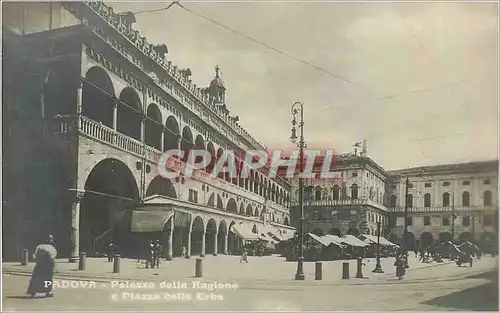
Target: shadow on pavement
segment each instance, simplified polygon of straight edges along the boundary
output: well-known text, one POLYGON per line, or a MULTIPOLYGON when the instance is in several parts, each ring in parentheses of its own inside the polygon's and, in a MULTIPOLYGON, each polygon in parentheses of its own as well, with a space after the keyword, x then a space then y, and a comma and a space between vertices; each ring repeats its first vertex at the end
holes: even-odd
POLYGON ((467 278, 483 279, 487 279, 491 281, 479 286, 471 288, 439 297, 423 302, 423 304, 447 308, 454 310, 477 311, 498 311, 498 286, 497 271, 493 272, 485 273, 470 276, 467 278))

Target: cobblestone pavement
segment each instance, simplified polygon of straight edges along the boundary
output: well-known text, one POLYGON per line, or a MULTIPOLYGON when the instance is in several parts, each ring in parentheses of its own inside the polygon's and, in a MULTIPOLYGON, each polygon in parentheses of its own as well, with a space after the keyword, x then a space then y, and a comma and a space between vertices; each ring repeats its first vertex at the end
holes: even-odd
MULTIPOLYGON (((249 269, 261 269, 254 277, 245 271, 229 273, 214 282, 221 283, 233 283, 232 288, 227 284, 222 288, 211 289, 202 283, 210 279, 197 280, 191 279, 160 278, 134 286, 139 288, 120 288, 119 280, 97 280, 93 289, 89 282, 73 277, 71 283, 76 284, 71 288, 55 288, 55 298, 26 299, 24 295, 29 277, 3 272, 3 302, 4 310, 146 310, 237 310, 252 311, 265 310, 284 311, 307 310, 424 310, 494 310, 498 308, 496 296, 498 292, 497 275, 498 258, 484 257, 474 263, 474 267, 459 267, 452 263, 410 269, 403 280, 399 281, 391 273, 381 274, 365 279, 333 280, 314 281, 309 277, 304 281, 293 281, 295 266, 286 265, 273 259, 254 261, 249 269), (262 273, 275 272, 274 276, 264 280, 262 273), (161 280, 169 281, 172 285, 162 286, 161 280), (286 272, 282 280, 272 279, 286 272)), ((226 265, 228 272, 239 265, 226 265)), ((56 278, 58 284, 63 284, 63 280, 68 278, 56 278)), ((225 261, 235 262, 238 260, 229 258, 225 261)), ((248 264, 240 264, 242 269, 248 264)), ((340 265, 327 265, 333 268, 340 265)), ((371 270, 371 265, 364 268, 371 270)))
MULTIPOLYGON (((177 258, 172 261, 163 261, 159 269, 146 269, 144 263, 137 263, 137 260, 127 259, 120 259, 120 273, 112 274, 113 264, 102 258, 88 258, 85 271, 78 271, 78 264, 70 263, 65 259, 58 260, 56 269, 59 276, 71 276, 83 278, 88 277, 92 278, 109 279, 117 278, 128 279, 156 280, 161 279, 187 279, 194 276, 196 258, 188 259, 177 258)), ((207 279, 245 279, 269 281, 289 280, 293 279, 297 266, 297 262, 286 262, 284 258, 275 256, 263 257, 249 257, 249 262, 241 264, 237 256, 206 256, 203 260, 203 277, 207 279)), ((350 276, 355 278, 357 266, 357 260, 323 261, 323 281, 340 281, 342 276, 342 262, 350 262, 350 276)), ((386 274, 373 274, 372 271, 376 263, 376 259, 364 259, 363 275, 370 278, 378 278, 388 276, 394 276, 395 268, 393 264, 395 258, 383 258, 380 263, 386 274)), ((31 263, 27 266, 20 266, 20 263, 3 263, 3 272, 31 273, 35 263, 31 263)), ((308 280, 314 280, 315 262, 304 262, 304 272, 308 280)), ((436 263, 426 264, 418 262, 416 258, 412 257, 409 260, 410 268, 413 270, 431 266, 442 265, 436 263)))

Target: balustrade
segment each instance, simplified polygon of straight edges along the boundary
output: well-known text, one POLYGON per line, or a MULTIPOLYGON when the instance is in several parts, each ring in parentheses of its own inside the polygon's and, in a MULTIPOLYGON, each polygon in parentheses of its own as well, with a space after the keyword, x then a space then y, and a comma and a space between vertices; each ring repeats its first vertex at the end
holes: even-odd
MULTIPOLYGON (((147 160, 153 163, 157 163, 162 153, 162 152, 139 141, 122 134, 103 124, 95 121, 80 114, 77 120, 75 115, 70 116, 61 116, 56 118, 50 125, 52 134, 66 134, 77 128, 72 126, 78 123, 80 132, 85 135, 99 141, 113 146, 147 160)), ((195 179, 199 180, 204 183, 208 183, 224 190, 228 190, 236 195, 244 198, 248 198, 259 203, 264 203, 264 197, 258 195, 244 188, 214 177, 210 174, 199 170, 193 170, 195 179)), ((172 165, 173 170, 190 166, 180 160, 176 160, 180 164, 172 165)), ((270 207, 282 212, 288 212, 285 208, 277 204, 270 204, 270 207)))
MULTIPOLYGON (((466 206, 468 207, 460 206, 456 206, 454 207, 413 207, 407 209, 408 213, 450 213, 450 214, 454 211, 457 213, 462 212, 485 211, 489 211, 498 210, 498 208, 493 206, 466 206)), ((398 207, 396 208, 391 208, 390 211, 398 213, 404 213, 405 209, 404 207, 398 207)))

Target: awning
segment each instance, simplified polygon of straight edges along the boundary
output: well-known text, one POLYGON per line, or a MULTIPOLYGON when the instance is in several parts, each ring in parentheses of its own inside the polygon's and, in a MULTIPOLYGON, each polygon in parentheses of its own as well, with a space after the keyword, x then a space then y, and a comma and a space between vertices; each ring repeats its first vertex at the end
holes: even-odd
POLYGON ((263 233, 260 234, 260 239, 261 239, 268 242, 272 244, 275 244, 279 242, 280 241, 278 241, 274 239, 272 239, 274 238, 263 233))
POLYGON ((260 236, 257 234, 252 232, 252 230, 248 225, 244 224, 234 224, 233 226, 232 224, 230 231, 237 235, 239 237, 243 240, 259 240, 260 236))
POLYGON ((289 229, 286 233, 282 233, 281 236, 281 237, 283 240, 284 241, 288 240, 294 237, 295 235, 295 231, 290 231, 289 229))
POLYGON ((277 242, 282 241, 284 240, 278 229, 270 225, 265 225, 261 226, 261 232, 265 237, 269 237, 273 239, 273 240, 277 242))
POLYGON ((341 238, 335 235, 328 234, 323 236, 322 237, 322 238, 326 238, 330 243, 330 244, 334 244, 340 247, 344 246, 343 245, 341 238))
POLYGON ((136 210, 132 212, 131 227, 131 232, 155 232, 162 231, 165 223, 167 222, 170 217, 174 214, 174 210, 160 211, 138 211, 136 210))
POLYGON ((341 240, 342 242, 348 245, 359 247, 364 247, 369 245, 352 235, 346 235, 341 238, 341 240))
POLYGON ((324 237, 320 237, 314 234, 310 233, 308 233, 309 236, 318 242, 325 246, 329 246, 331 242, 326 238, 323 236, 324 237))
MULTIPOLYGON (((365 238, 364 242, 367 243, 372 243, 377 244, 378 242, 377 236, 369 235, 362 235, 359 237, 363 237, 365 238)), ((393 243, 385 238, 384 237, 380 237, 380 245, 385 246, 398 246, 397 244, 393 243)))

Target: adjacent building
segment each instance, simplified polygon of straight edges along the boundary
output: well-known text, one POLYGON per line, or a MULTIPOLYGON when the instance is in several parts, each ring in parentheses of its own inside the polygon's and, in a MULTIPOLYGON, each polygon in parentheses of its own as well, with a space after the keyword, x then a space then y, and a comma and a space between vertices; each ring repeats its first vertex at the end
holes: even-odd
POLYGON ((34 247, 50 234, 55 236, 59 253, 75 260, 80 252, 94 253, 102 251, 110 240, 115 240, 122 254, 137 253, 146 239, 161 239, 168 257, 179 256, 186 247, 188 255, 231 253, 237 251, 244 236, 273 234, 277 237, 293 236, 294 228, 289 225, 290 185, 281 178, 269 179, 267 169, 253 170, 248 178, 232 178, 224 174, 215 179, 200 175, 169 180, 161 177, 157 169, 157 162, 162 152, 171 149, 203 149, 218 157, 228 150, 244 155, 244 151, 266 149, 238 123, 239 117, 231 115, 225 99, 227 89, 217 66, 214 78, 206 88, 200 88, 192 81, 192 69, 177 67, 168 57, 168 47, 163 44, 151 44, 134 26, 135 18, 132 12, 118 13, 102 2, 86 2, 3 3, 3 157, 3 210, 4 256, 18 256, 21 249, 34 247))
MULTIPOLYGON (((411 249, 448 240, 468 240, 480 243, 486 250, 497 246, 498 228, 498 161, 476 162, 460 164, 428 166, 394 171, 386 171, 369 158, 365 141, 361 152, 337 156, 332 164, 331 171, 337 174, 334 179, 305 179, 304 198, 304 207, 306 223, 306 231, 318 234, 364 234, 377 235, 377 222, 381 222, 381 235, 401 243, 405 232, 405 203, 407 208, 407 244, 411 249), (406 199, 406 184, 408 180, 408 195, 406 199)), ((292 220, 298 224, 299 199, 298 178, 290 180, 292 187, 292 220)), ((315 170, 319 175, 322 167, 323 157, 316 157, 315 170)))

